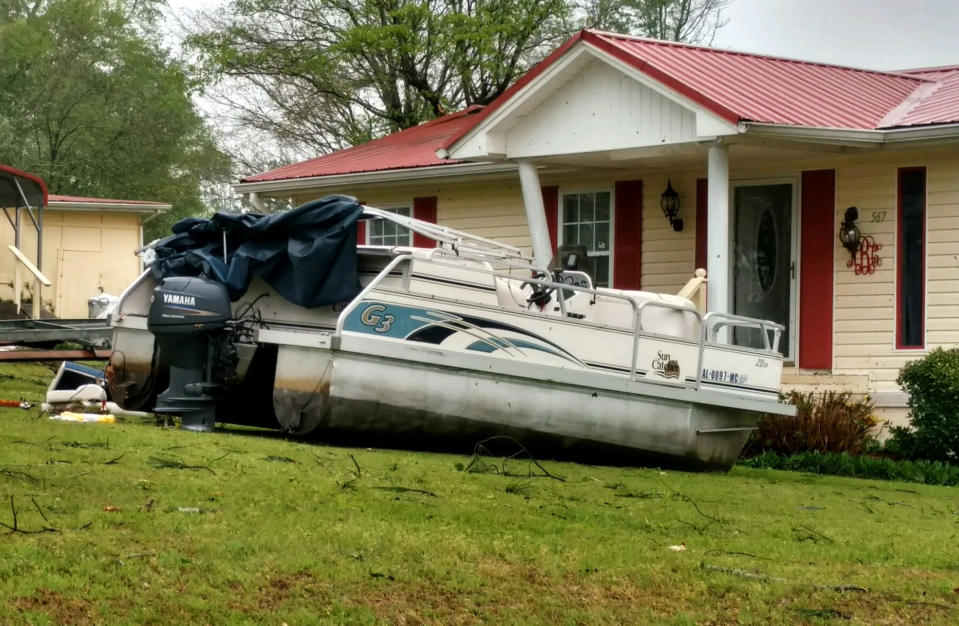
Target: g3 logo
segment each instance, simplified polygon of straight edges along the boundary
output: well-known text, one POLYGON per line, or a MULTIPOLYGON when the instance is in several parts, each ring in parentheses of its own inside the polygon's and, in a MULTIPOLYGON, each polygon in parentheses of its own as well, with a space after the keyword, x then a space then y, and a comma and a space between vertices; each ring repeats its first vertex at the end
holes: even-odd
POLYGON ((374 332, 383 333, 387 332, 396 318, 391 314, 380 315, 387 307, 381 304, 374 304, 367 307, 362 313, 360 317, 362 324, 373 327, 374 332))

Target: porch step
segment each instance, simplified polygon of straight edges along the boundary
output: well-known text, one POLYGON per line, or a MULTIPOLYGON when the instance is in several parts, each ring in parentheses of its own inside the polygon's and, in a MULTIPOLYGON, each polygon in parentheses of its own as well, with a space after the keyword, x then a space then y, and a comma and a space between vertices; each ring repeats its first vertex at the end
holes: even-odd
POLYGON ((858 394, 864 394, 869 393, 869 376, 864 374, 860 375, 836 375, 829 373, 798 372, 793 370, 784 369, 781 382, 784 391, 795 391, 804 393, 811 392, 818 393, 824 391, 848 391, 858 394))

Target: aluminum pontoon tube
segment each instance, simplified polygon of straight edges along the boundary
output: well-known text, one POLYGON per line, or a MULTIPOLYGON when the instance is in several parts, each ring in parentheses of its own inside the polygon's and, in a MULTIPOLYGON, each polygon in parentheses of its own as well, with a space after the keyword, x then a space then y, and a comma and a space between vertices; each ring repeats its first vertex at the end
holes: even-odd
POLYGON ((518 164, 518 169, 526 214, 530 230, 533 250, 534 264, 538 267, 548 267, 553 255, 539 178, 535 163, 527 160, 521 160, 518 164))

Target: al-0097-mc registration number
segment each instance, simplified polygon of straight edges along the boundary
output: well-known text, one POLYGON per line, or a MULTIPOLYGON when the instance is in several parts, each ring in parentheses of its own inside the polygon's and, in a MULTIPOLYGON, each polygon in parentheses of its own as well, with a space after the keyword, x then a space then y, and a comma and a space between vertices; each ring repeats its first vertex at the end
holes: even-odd
POLYGON ((723 370, 703 369, 702 374, 702 379, 718 382, 737 384, 746 384, 749 378, 747 374, 736 372, 731 372, 723 370))

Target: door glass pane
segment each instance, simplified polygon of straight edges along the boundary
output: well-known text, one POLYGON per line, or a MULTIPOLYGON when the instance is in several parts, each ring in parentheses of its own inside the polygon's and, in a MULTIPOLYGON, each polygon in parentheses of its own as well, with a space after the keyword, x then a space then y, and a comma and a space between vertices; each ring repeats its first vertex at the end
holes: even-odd
MULTIPOLYGON (((792 237, 792 184, 781 184, 735 187, 734 199, 735 223, 733 247, 733 313, 740 315, 773 321, 786 326, 780 341, 780 350, 784 355, 789 356, 790 337, 789 318, 792 295, 791 247, 792 237)), ((755 347, 763 347, 762 331, 750 329, 736 329, 733 335, 734 344, 755 347)))

